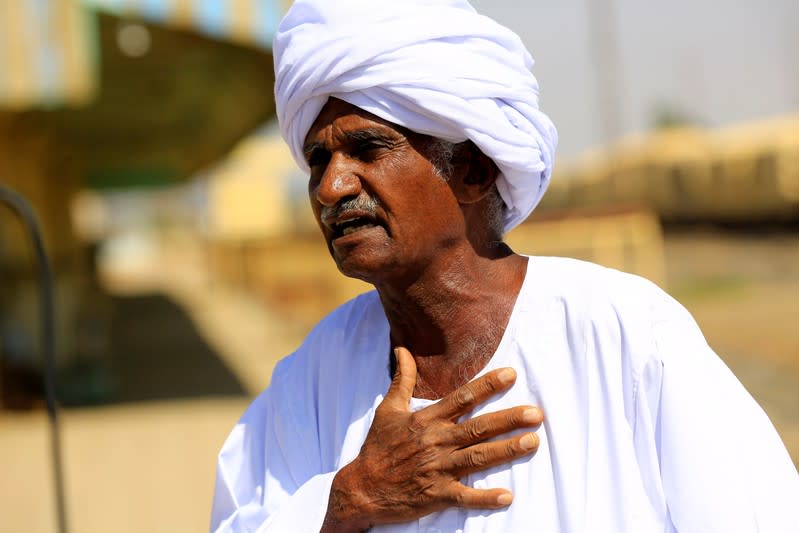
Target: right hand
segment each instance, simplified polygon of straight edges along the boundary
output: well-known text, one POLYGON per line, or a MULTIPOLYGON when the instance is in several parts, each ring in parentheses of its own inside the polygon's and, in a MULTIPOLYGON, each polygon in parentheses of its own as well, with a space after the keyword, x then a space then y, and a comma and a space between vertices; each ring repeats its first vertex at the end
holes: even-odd
POLYGON ((408 407, 416 382, 416 366, 412 356, 405 348, 396 348, 397 370, 388 393, 376 410, 373 422, 358 456, 337 474, 332 485, 326 519, 322 531, 362 531, 380 524, 407 522, 450 507, 493 509, 505 507, 511 503, 512 495, 507 489, 497 488, 480 490, 463 485, 459 480, 470 474, 503 464, 532 453, 538 448, 539 440, 535 433, 528 432, 505 439, 487 442, 491 438, 522 428, 537 427, 543 420, 543 412, 532 406, 520 406, 486 414, 458 423, 459 418, 471 412, 476 406, 510 387, 515 382, 516 372, 509 368, 498 369, 460 387, 435 404, 411 413, 408 407))

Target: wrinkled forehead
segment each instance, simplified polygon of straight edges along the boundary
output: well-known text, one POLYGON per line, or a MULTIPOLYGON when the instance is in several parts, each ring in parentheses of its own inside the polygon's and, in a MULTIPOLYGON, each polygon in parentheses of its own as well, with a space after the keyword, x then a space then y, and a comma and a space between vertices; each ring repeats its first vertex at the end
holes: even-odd
POLYGON ((430 140, 428 136, 414 132, 404 127, 386 120, 347 102, 334 97, 330 97, 319 113, 305 137, 304 142, 305 147, 318 141, 321 132, 335 123, 339 125, 349 125, 355 127, 365 128, 380 127, 387 128, 405 137, 410 141, 424 142, 430 140))

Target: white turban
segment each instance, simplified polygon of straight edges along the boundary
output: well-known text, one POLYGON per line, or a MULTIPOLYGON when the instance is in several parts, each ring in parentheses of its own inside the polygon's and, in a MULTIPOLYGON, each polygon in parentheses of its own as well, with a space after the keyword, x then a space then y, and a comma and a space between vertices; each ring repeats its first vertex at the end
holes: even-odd
POLYGON ((419 133, 454 142, 469 140, 494 161, 500 172, 496 187, 508 208, 503 226, 506 232, 524 220, 538 203, 550 179, 558 135, 549 118, 538 109, 538 84, 531 72, 533 60, 516 33, 477 13, 466 0, 296 0, 282 21, 274 40, 277 111, 281 132, 300 168, 309 170, 303 155, 303 145, 308 131, 330 96, 338 98, 388 121, 419 133))

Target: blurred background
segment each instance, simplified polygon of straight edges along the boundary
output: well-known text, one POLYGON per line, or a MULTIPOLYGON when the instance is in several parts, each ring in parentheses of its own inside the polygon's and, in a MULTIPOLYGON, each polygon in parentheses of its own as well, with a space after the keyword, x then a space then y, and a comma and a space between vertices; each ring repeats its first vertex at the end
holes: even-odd
MULTIPOLYGON (((306 179, 293 164, 275 125, 271 39, 288 0, 0 0, 0 184, 24 194, 36 210, 55 277, 56 351, 63 492, 57 490, 46 406, 38 266, 30 238, 11 208, 0 207, 0 531, 56 532, 58 495, 63 496, 66 524, 75 532, 198 531, 207 529, 217 450, 250 399, 268 384, 274 363, 296 347, 310 327, 335 306, 370 287, 341 276, 329 258, 307 206, 306 179)), ((553 182, 542 206, 507 238, 517 252, 582 258, 649 277, 675 296, 693 313, 711 344, 768 412, 797 463, 799 451, 799 4, 791 0, 677 0, 667 3, 615 0, 514 1, 472 0, 476 8, 518 31, 536 58, 542 105, 559 127, 561 143, 553 182)))

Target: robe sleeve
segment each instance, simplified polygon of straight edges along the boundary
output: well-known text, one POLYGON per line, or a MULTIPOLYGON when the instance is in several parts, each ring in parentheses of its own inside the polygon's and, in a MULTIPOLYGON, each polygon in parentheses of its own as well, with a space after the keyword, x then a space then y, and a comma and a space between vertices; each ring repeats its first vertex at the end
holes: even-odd
POLYGON ((708 345, 690 314, 675 301, 667 298, 656 306, 653 330, 655 354, 642 373, 637 398, 640 427, 652 432, 663 497, 674 530, 680 533, 736 533, 799 533, 799 476, 781 440, 766 414, 708 345))
POLYGON ((291 409, 296 399, 283 391, 284 387, 273 385, 280 380, 282 362, 275 370, 272 386, 261 394, 246 411, 229 436, 219 454, 211 523, 211 532, 253 532, 319 531, 325 516, 329 494, 335 472, 321 473, 318 433, 315 422, 303 419, 302 411, 291 409))

